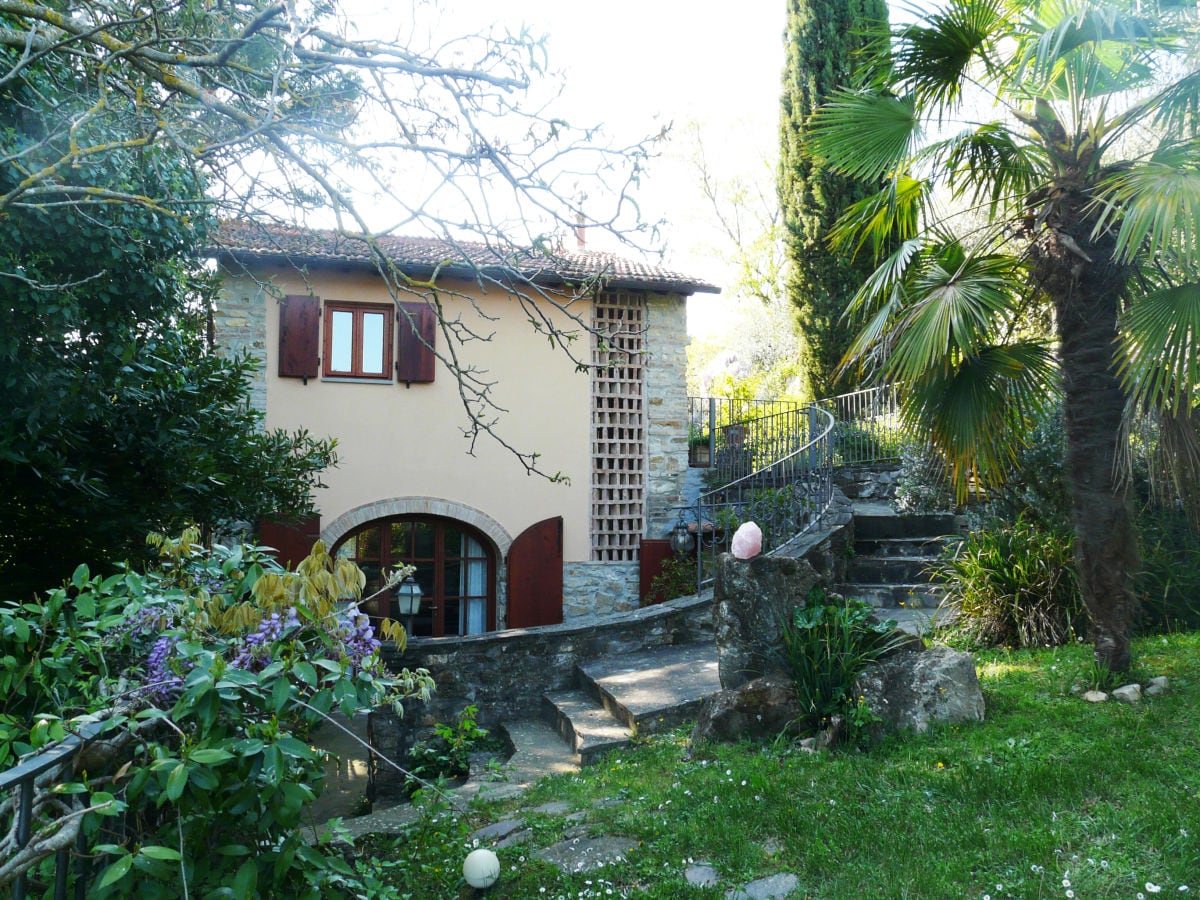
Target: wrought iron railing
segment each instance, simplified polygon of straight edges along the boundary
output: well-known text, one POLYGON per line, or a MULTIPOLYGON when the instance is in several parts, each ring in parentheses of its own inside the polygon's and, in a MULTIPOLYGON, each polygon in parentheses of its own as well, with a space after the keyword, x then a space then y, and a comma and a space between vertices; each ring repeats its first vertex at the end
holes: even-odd
POLYGON ((676 544, 683 550, 687 544, 695 551, 698 589, 711 582, 716 555, 728 549, 732 534, 740 524, 753 520, 763 531, 763 553, 783 553, 792 542, 819 525, 833 498, 833 467, 898 461, 903 440, 899 386, 888 385, 848 393, 806 406, 792 401, 757 401, 691 397, 691 464, 710 468, 706 480, 711 487, 688 506, 675 508, 678 516, 676 544))
MULTIPOLYGON (((33 834, 37 798, 36 789, 52 786, 61 772, 71 765, 77 753, 104 730, 107 722, 86 723, 78 732, 29 756, 0 774, 0 797, 15 791, 12 815, 3 823, 6 833, 15 826, 17 855, 28 846, 33 834)), ((53 872, 53 897, 57 900, 65 900, 71 875, 72 856, 76 858, 77 868, 74 879, 74 896, 83 898, 88 890, 90 868, 83 852, 84 829, 78 828, 77 847, 62 846, 54 853, 53 872)), ((11 882, 11 897, 15 900, 25 900, 29 893, 31 877, 23 871, 11 882)), ((39 894, 44 893, 44 888, 39 885, 39 894)))
MULTIPOLYGON (((787 438, 771 436, 771 446, 790 449, 765 465, 714 489, 702 492, 692 506, 676 508, 679 518, 678 532, 690 536, 695 553, 698 587, 711 582, 716 555, 727 550, 734 531, 744 522, 754 521, 763 532, 763 553, 776 552, 818 524, 833 496, 831 440, 834 424, 832 414, 814 405, 791 410, 783 410, 763 418, 778 419, 769 426, 775 428, 786 422, 790 432, 787 438)), ((759 434, 774 434, 764 428, 759 434)))
POLYGON ((792 401, 764 401, 706 397, 690 397, 690 465, 710 468, 710 480, 715 483, 728 483, 767 466, 798 448, 797 435, 802 433, 805 405, 792 401))
POLYGON ((895 461, 899 459, 903 437, 900 409, 901 390, 899 385, 890 384, 878 387, 863 389, 820 401, 818 405, 829 411, 835 421, 833 448, 835 465, 861 465, 895 461))

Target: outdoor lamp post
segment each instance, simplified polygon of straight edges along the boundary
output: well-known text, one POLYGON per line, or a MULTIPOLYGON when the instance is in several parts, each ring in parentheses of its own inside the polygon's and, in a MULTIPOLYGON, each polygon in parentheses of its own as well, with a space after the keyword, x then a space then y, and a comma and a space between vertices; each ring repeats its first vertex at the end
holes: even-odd
POLYGON ((410 574, 396 587, 397 611, 399 616, 405 616, 407 620, 406 626, 408 634, 412 636, 412 621, 419 609, 422 599, 422 591, 414 578, 410 574))
POLYGON ((671 549, 678 557, 683 558, 690 552, 693 546, 694 540, 681 516, 677 524, 674 526, 669 539, 671 549))

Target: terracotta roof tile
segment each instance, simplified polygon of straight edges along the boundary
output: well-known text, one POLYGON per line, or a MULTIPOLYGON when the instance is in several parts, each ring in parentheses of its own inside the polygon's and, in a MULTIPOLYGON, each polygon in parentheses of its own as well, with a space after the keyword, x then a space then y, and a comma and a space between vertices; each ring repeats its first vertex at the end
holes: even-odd
MULTIPOLYGON (((659 291, 683 294, 720 292, 718 287, 665 268, 601 252, 560 251, 541 253, 531 250, 507 250, 482 243, 449 241, 385 235, 375 239, 382 252, 406 273, 424 278, 439 266, 444 273, 473 278, 480 272, 503 280, 514 272, 534 283, 548 285, 575 283, 595 278, 602 279, 607 287, 659 291)), ((317 262, 372 265, 371 249, 365 239, 330 230, 305 229, 246 221, 222 222, 213 252, 218 255, 228 254, 240 260, 286 258, 299 264, 317 262)))

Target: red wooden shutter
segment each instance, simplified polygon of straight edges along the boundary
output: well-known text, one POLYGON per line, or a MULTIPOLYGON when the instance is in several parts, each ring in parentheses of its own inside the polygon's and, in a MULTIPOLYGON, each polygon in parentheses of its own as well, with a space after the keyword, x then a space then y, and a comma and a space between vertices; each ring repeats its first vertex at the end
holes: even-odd
POLYGON ((436 334, 436 317, 434 311, 425 303, 399 303, 401 310, 396 316, 399 336, 396 369, 398 382, 409 383, 413 382, 426 383, 435 381, 436 359, 434 353, 436 334), (411 324, 405 311, 412 316, 411 324))
POLYGON ((516 538, 508 553, 508 566, 507 624, 510 629, 562 623, 563 619, 563 517, 554 517, 532 525, 516 538))
POLYGON ((280 377, 296 377, 303 378, 316 377, 319 373, 319 333, 320 303, 319 298, 309 296, 287 295, 280 306, 279 358, 278 373, 280 377))
POLYGON ((651 581, 661 573, 664 562, 672 557, 674 553, 671 548, 669 539, 650 539, 642 538, 639 553, 640 566, 639 597, 643 605, 650 603, 659 603, 669 599, 675 599, 670 597, 649 597, 651 581))
POLYGON ((311 552, 313 544, 320 538, 320 516, 315 516, 287 524, 263 520, 259 526, 259 544, 275 548, 277 560, 286 567, 293 568, 311 552))

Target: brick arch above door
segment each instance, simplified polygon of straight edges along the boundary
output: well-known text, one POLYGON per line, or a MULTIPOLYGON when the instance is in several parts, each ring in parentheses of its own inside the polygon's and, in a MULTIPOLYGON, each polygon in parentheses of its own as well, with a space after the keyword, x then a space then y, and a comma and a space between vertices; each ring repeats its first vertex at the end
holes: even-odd
POLYGON ((401 515, 413 515, 434 516, 457 520, 474 527, 491 540, 502 559, 506 556, 513 542, 513 537, 494 519, 476 508, 448 500, 430 497, 406 497, 381 500, 359 506, 344 513, 321 530, 321 538, 328 547, 332 547, 345 535, 359 526, 378 519, 401 515))

